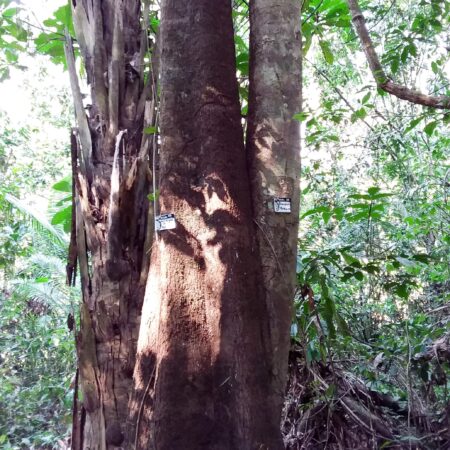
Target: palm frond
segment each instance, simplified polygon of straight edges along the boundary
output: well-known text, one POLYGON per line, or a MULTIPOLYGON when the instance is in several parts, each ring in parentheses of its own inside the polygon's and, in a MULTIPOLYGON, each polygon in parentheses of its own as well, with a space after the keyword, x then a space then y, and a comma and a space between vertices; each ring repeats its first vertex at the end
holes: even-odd
POLYGON ((42 213, 11 194, 7 193, 3 196, 4 200, 29 218, 33 230, 41 234, 45 234, 44 239, 48 238, 59 247, 59 250, 65 251, 69 242, 67 235, 61 230, 52 225, 46 217, 42 213))

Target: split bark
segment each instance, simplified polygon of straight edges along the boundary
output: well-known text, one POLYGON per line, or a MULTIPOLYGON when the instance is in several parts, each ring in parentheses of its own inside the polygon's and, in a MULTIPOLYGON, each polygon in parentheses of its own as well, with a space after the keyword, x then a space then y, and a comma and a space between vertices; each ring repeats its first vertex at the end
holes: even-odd
POLYGON ((272 407, 280 417, 284 397, 287 373, 293 300, 296 283, 296 268, 299 204, 300 148, 300 125, 292 117, 301 110, 301 47, 300 24, 300 2, 291 0, 279 3, 272 0, 253 0, 250 4, 250 83, 247 146, 252 186, 254 220, 257 225, 257 239, 262 261, 264 296, 270 320, 270 354, 272 385, 272 407), (288 198, 291 203, 291 212, 278 214, 274 209, 274 202, 280 198, 288 198))
POLYGON ((250 188, 240 119, 230 0, 163 0, 162 5, 161 32, 162 47, 161 112, 160 211, 176 215, 176 228, 159 232, 153 248, 140 332, 135 377, 135 395, 131 403, 131 423, 136 423, 136 449, 220 450, 283 449, 278 417, 266 402, 271 390, 270 368, 265 359, 270 352, 266 309, 259 289, 261 274, 252 213, 250 188))
POLYGON ((374 47, 372 40, 367 29, 365 19, 357 0, 347 0, 355 29, 359 37, 369 65, 370 69, 379 88, 403 100, 429 107, 440 109, 450 109, 450 97, 446 96, 430 96, 393 82, 389 78, 384 71, 374 47))
POLYGON ((138 107, 146 88, 141 72, 141 5, 139 0, 112 1, 71 0, 77 42, 84 62, 93 105, 84 105, 76 71, 71 36, 66 35, 66 55, 74 101, 78 128, 76 134, 78 161, 75 168, 76 244, 83 296, 81 308, 81 326, 77 338, 80 389, 82 393, 81 411, 75 415, 77 438, 72 441, 72 449, 111 449, 119 446, 130 447, 130 440, 124 425, 127 418, 127 407, 131 388, 141 310, 145 286, 140 280, 148 268, 148 260, 145 256, 148 202, 146 198, 150 190, 147 176, 149 144, 148 136, 143 135, 144 111, 138 107))

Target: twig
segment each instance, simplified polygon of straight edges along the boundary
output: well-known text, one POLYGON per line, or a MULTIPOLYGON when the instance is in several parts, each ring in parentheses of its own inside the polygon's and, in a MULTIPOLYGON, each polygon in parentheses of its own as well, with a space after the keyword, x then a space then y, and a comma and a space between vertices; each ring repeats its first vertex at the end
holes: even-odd
POLYGON ((134 448, 135 450, 137 447, 137 445, 139 433, 139 428, 143 412, 145 400, 147 396, 150 389, 151 384, 154 378, 155 373, 156 369, 156 364, 155 364, 151 373, 145 390, 142 398, 138 414, 136 425, 135 437, 134 448))

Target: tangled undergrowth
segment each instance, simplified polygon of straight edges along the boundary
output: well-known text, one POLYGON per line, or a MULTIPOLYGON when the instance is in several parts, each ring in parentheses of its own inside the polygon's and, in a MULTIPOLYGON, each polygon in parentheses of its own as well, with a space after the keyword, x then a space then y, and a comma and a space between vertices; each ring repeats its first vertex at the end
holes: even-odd
MULTIPOLYGON (((370 389, 365 381, 351 372, 350 362, 314 362, 306 365, 304 351, 299 345, 291 349, 289 365, 289 380, 282 420, 282 429, 287 450, 337 450, 402 449, 432 450, 450 448, 450 402, 447 395, 447 403, 438 408, 436 396, 430 395, 433 385, 423 389, 416 389, 417 377, 412 373, 410 381, 402 375, 391 381, 399 388, 409 392, 408 401, 400 401, 391 395, 370 389)), ((431 344, 423 354, 415 355, 413 363, 417 369, 425 361, 434 365, 435 370, 450 360, 450 333, 431 344)), ((444 383, 445 373, 434 378, 433 384, 444 383)))

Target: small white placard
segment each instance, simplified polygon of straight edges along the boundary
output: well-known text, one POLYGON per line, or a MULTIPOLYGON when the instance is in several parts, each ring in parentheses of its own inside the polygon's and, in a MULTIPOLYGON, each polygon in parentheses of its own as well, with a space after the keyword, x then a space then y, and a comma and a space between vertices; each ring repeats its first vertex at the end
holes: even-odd
POLYGON ((176 222, 175 215, 173 214, 165 214, 156 217, 156 231, 170 230, 176 228, 176 222))
POLYGON ((274 211, 277 213, 291 213, 291 198, 280 198, 276 197, 275 199, 274 197, 274 211))

